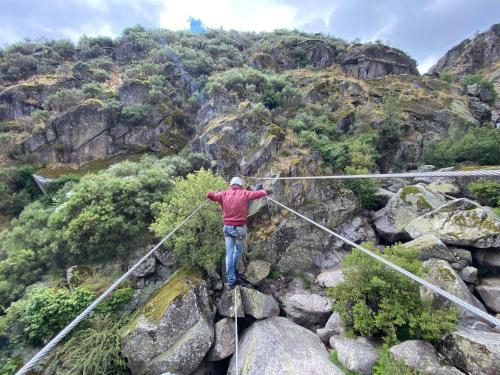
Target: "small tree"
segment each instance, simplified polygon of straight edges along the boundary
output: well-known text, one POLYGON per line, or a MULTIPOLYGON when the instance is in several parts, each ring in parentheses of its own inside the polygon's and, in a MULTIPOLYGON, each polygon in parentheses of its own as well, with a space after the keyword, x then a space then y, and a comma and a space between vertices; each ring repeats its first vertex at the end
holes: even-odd
MULTIPOLYGON (((222 232, 222 218, 219 204, 208 204, 175 234, 170 246, 174 250, 174 255, 179 264, 188 267, 197 266, 209 270, 215 270, 222 259, 224 252, 224 244, 222 232)), ((156 204, 157 216, 152 228, 158 236, 163 236, 174 228, 181 222, 198 206, 204 201, 207 192, 226 189, 227 185, 223 179, 203 169, 195 173, 190 174, 185 178, 176 179, 174 186, 165 203, 156 204)))
MULTIPOLYGON (((437 308, 421 300, 419 291, 420 285, 359 251, 355 249, 342 262, 344 273, 345 281, 329 290, 329 294, 335 301, 334 309, 338 311, 347 330, 351 334, 357 334, 365 336, 381 336, 388 345, 410 339, 421 339, 431 341, 436 341, 456 326, 457 317, 455 309, 443 307, 437 308)), ((418 253, 396 245, 385 249, 384 255, 371 244, 364 244, 364 246, 413 273, 422 277, 424 272, 422 263, 418 257, 418 253)))

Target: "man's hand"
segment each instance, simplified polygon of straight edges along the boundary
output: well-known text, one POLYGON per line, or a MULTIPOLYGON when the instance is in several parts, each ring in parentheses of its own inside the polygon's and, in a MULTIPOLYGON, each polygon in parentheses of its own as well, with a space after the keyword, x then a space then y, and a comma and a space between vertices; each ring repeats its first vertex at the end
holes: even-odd
POLYGON ((263 188, 263 184, 261 183, 259 183, 255 186, 255 190, 262 190, 263 188))

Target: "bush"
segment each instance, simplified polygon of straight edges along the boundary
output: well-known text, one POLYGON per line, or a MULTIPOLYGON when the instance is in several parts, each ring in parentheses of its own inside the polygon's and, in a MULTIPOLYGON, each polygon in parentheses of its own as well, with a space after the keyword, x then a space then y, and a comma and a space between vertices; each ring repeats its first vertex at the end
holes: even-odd
POLYGON ((38 187, 34 181, 32 175, 35 171, 35 168, 28 166, 22 166, 18 167, 0 168, 0 212, 9 215, 18 215, 24 207, 40 195, 41 193, 38 187))
MULTIPOLYGON (((379 181, 372 179, 352 179, 344 182, 345 186, 352 190, 355 193, 359 200, 361 207, 368 209, 373 209, 378 206, 377 202, 376 193, 380 185, 379 181)), ((347 167, 345 171, 347 175, 348 174, 369 174, 369 169, 363 168, 347 167)))
POLYGON ((48 367, 47 372, 62 375, 89 374, 110 374, 117 375, 129 373, 126 360, 121 353, 121 343, 120 334, 122 323, 113 321, 109 316, 98 316, 89 321, 89 327, 74 333, 69 340, 64 343, 57 351, 55 357, 48 367))
POLYGON ((143 125, 149 122, 149 111, 148 106, 140 104, 141 105, 133 105, 124 107, 121 114, 121 120, 125 123, 131 125, 143 125))
POLYGON ((494 101, 497 96, 498 95, 492 82, 489 81, 482 78, 481 74, 475 73, 477 74, 467 75, 463 78, 463 83, 468 86, 468 85, 477 84, 481 87, 480 88, 490 93, 492 97, 492 102, 495 102, 494 101))
MULTIPOLYGON (((209 203, 201 212, 194 216, 190 221, 177 231, 170 243, 177 261, 180 265, 191 267, 195 266, 213 271, 220 263, 224 254, 224 244, 222 232, 222 219, 219 205, 209 203)), ((181 222, 198 206, 206 200, 205 196, 208 191, 224 190, 228 187, 222 178, 214 175, 210 172, 203 169, 195 173, 190 174, 185 178, 180 178, 175 181, 174 186, 165 203, 157 204, 155 208, 157 212, 156 220, 151 227, 159 237, 163 236, 174 228, 181 222)))
POLYGON ((453 78, 452 74, 445 72, 439 74, 440 79, 448 83, 452 83, 453 82, 453 78))
POLYGON ((490 206, 494 207, 496 206, 500 206, 500 183, 492 180, 483 179, 469 184, 468 187, 474 194, 480 202, 481 204, 490 206))
POLYGON ((484 164, 495 165, 500 163, 500 131, 493 128, 482 127, 480 128, 470 128, 461 139, 455 139, 447 138, 437 143, 424 154, 423 158, 426 163, 435 165, 439 167, 447 167, 459 162, 470 161, 484 164))
MULTIPOLYGON (((457 316, 455 310, 450 308, 435 308, 420 299, 420 285, 375 260, 354 248, 352 253, 347 256, 342 263, 345 281, 328 291, 329 295, 335 300, 334 309, 339 312, 343 323, 348 333, 365 336, 381 336, 387 345, 392 345, 398 342, 411 339, 421 339, 434 342, 456 326, 457 316)), ((396 245, 385 249, 384 255, 372 245, 364 244, 367 248, 417 275, 422 276, 424 271, 417 253, 396 245)))
POLYGON ((85 98, 84 94, 81 90, 74 88, 70 89, 62 89, 51 95, 47 97, 44 103, 44 107, 49 109, 58 111, 63 112, 73 107, 82 103, 85 98))
POLYGON ((97 69, 93 72, 93 76, 95 80, 99 82, 103 82, 109 79, 110 79, 110 77, 108 73, 105 70, 101 69, 97 69))
POLYGON ((394 360, 390 358, 388 349, 383 349, 379 351, 379 355, 376 363, 373 369, 373 375, 418 375, 419 373, 415 370, 408 366, 401 360, 394 360))
POLYGON ((94 300, 95 296, 88 288, 82 287, 75 288, 71 291, 64 288, 56 288, 36 287, 29 292, 24 298, 12 304, 6 311, 7 318, 11 326, 14 330, 13 334, 14 342, 26 342, 31 345, 40 345, 51 338, 63 328, 94 300))
POLYGON ((82 90, 85 97, 85 99, 94 99, 103 100, 107 99, 110 95, 110 94, 101 83, 88 83, 84 85, 83 84, 82 90))

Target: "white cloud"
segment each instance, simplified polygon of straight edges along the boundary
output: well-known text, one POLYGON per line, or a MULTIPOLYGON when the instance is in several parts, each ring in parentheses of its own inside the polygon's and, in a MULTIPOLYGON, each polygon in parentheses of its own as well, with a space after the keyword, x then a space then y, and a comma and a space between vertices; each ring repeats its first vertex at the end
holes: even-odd
POLYGON ((433 55, 429 55, 420 63, 418 64, 417 68, 420 74, 428 73, 426 72, 436 63, 438 59, 434 56, 433 55))
POLYGON ((105 24, 95 25, 86 25, 79 28, 62 28, 58 30, 63 36, 72 40, 75 41, 79 40, 81 36, 85 35, 90 36, 116 36, 116 34, 113 30, 110 24, 106 23, 105 24))
POLYGON ((189 28, 188 21, 189 17, 201 19, 205 25, 211 28, 215 28, 234 29, 242 31, 270 31, 281 28, 293 28, 296 12, 294 8, 284 4, 279 4, 271 0, 243 0, 239 1, 223 0, 212 0, 208 1, 186 0, 182 1, 170 0, 165 0, 164 5, 164 9, 160 14, 160 26, 165 28, 174 30, 185 29, 189 28))
POLYGON ((22 37, 16 31, 16 30, 8 25, 0 25, 0 46, 5 45, 11 43, 16 40, 18 40, 22 37))

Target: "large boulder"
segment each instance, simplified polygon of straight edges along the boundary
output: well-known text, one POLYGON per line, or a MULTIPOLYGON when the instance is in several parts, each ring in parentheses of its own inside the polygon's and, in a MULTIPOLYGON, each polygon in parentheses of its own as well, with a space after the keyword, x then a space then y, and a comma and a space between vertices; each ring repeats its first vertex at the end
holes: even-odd
POLYGON ((213 345, 207 356, 207 361, 219 361, 228 357, 234 353, 235 349, 235 324, 233 319, 229 318, 224 318, 217 322, 215 326, 215 336, 213 345))
POLYGON ((330 337, 330 344, 332 348, 337 354, 340 363, 349 370, 358 372, 364 375, 371 375, 373 372, 373 368, 378 358, 378 349, 373 343, 363 338, 358 338, 352 339, 341 336, 335 336, 330 337))
POLYGON ((472 256, 475 262, 482 266, 491 272, 500 273, 500 251, 496 250, 488 249, 480 249, 473 252, 472 256))
POLYGON ((340 316, 338 312, 333 312, 333 313, 328 320, 325 326, 325 328, 332 330, 334 335, 345 335, 345 329, 343 326, 340 316))
POLYGON ((189 374, 197 368, 211 347, 214 339, 214 329, 206 285, 200 273, 188 271, 183 269, 178 271, 159 289, 152 295, 122 332, 122 352, 128 360, 128 364, 132 374, 163 374, 169 372, 179 374, 189 374))
POLYGON ((403 52, 393 48, 374 43, 372 44, 357 44, 349 47, 342 57, 341 64, 346 71, 360 79, 371 79, 393 74, 407 74, 418 75, 418 71, 416 68, 416 62, 403 52))
POLYGON ((272 296, 264 294, 254 289, 240 287, 244 311, 245 314, 252 316, 257 319, 262 319, 267 318, 273 316, 279 315, 280 311, 279 306, 275 299, 272 296))
POLYGON ((135 277, 145 277, 155 272, 156 266, 156 258, 153 256, 151 256, 148 258, 140 265, 133 271, 132 275, 135 277))
POLYGON ((323 287, 328 288, 333 287, 340 283, 344 281, 343 272, 342 268, 339 266, 333 268, 325 270, 318 274, 316 278, 316 283, 323 287))
POLYGON ((465 198, 461 198, 445 204, 439 208, 415 219, 406 226, 406 230, 412 238, 416 238, 426 234, 433 234, 446 244, 462 246, 470 246, 478 248, 491 248, 500 246, 500 220, 493 214, 476 203, 465 198))
POLYGON ((414 251, 418 251, 420 255, 420 260, 426 260, 432 258, 442 259, 447 261, 452 262, 456 260, 455 256, 450 252, 445 244, 438 238, 434 234, 429 234, 417 238, 407 243, 403 244, 403 247, 414 251))
POLYGON ((423 184, 408 186, 402 188, 392 197, 384 208, 376 212, 375 217, 375 226, 379 234, 390 242, 394 242, 408 238, 405 228, 412 220, 441 206, 446 202, 445 198, 440 194, 431 191, 423 184))
POLYGON ((489 277, 482 279, 480 285, 476 286, 476 290, 479 294, 487 307, 496 313, 500 313, 500 277, 489 277))
POLYGON ((255 285, 257 285, 263 281, 269 274, 271 267, 271 263, 261 260, 254 260, 249 263, 245 271, 245 275, 249 282, 255 285))
POLYGON ((235 302, 237 305, 237 317, 243 317, 245 316, 243 303, 241 293, 241 288, 235 288, 231 290, 226 290, 222 292, 222 293, 216 301, 217 309, 220 315, 226 317, 235 317, 235 302))
POLYGON ((447 365, 439 358, 436 350, 433 345, 425 341, 419 340, 409 340, 393 346, 389 349, 390 358, 396 361, 401 361, 407 366, 415 370, 420 374, 429 375, 460 375, 462 372, 453 367, 447 365))
POLYGON ((325 297, 316 294, 296 293, 288 293, 282 298, 283 308, 288 318, 298 324, 313 330, 318 326, 323 327, 332 311, 332 301, 325 297))
POLYGON ((227 374, 232 375, 240 374, 253 375, 271 374, 290 375, 302 375, 306 374, 323 375, 343 375, 342 371, 331 362, 327 351, 317 335, 283 317, 271 317, 271 318, 256 322, 243 332, 239 344, 238 369, 235 371, 235 355, 231 359, 227 374))
MULTIPOLYGON (((479 308, 484 311, 486 310, 479 300, 471 294, 467 286, 457 273, 446 261, 439 259, 429 259, 422 264, 428 269, 428 273, 425 278, 428 281, 438 286, 444 290, 479 308)), ((432 291, 422 286, 420 292, 422 298, 430 301, 437 306, 448 305, 452 303, 442 298, 432 291)), ((478 320, 477 316, 467 310, 460 308, 458 311, 460 318, 478 320)))
POLYGON ((468 374, 475 375, 496 375, 500 373, 500 334, 497 333, 487 332, 466 328, 446 335, 440 344, 440 350, 451 362, 456 367, 468 374))

